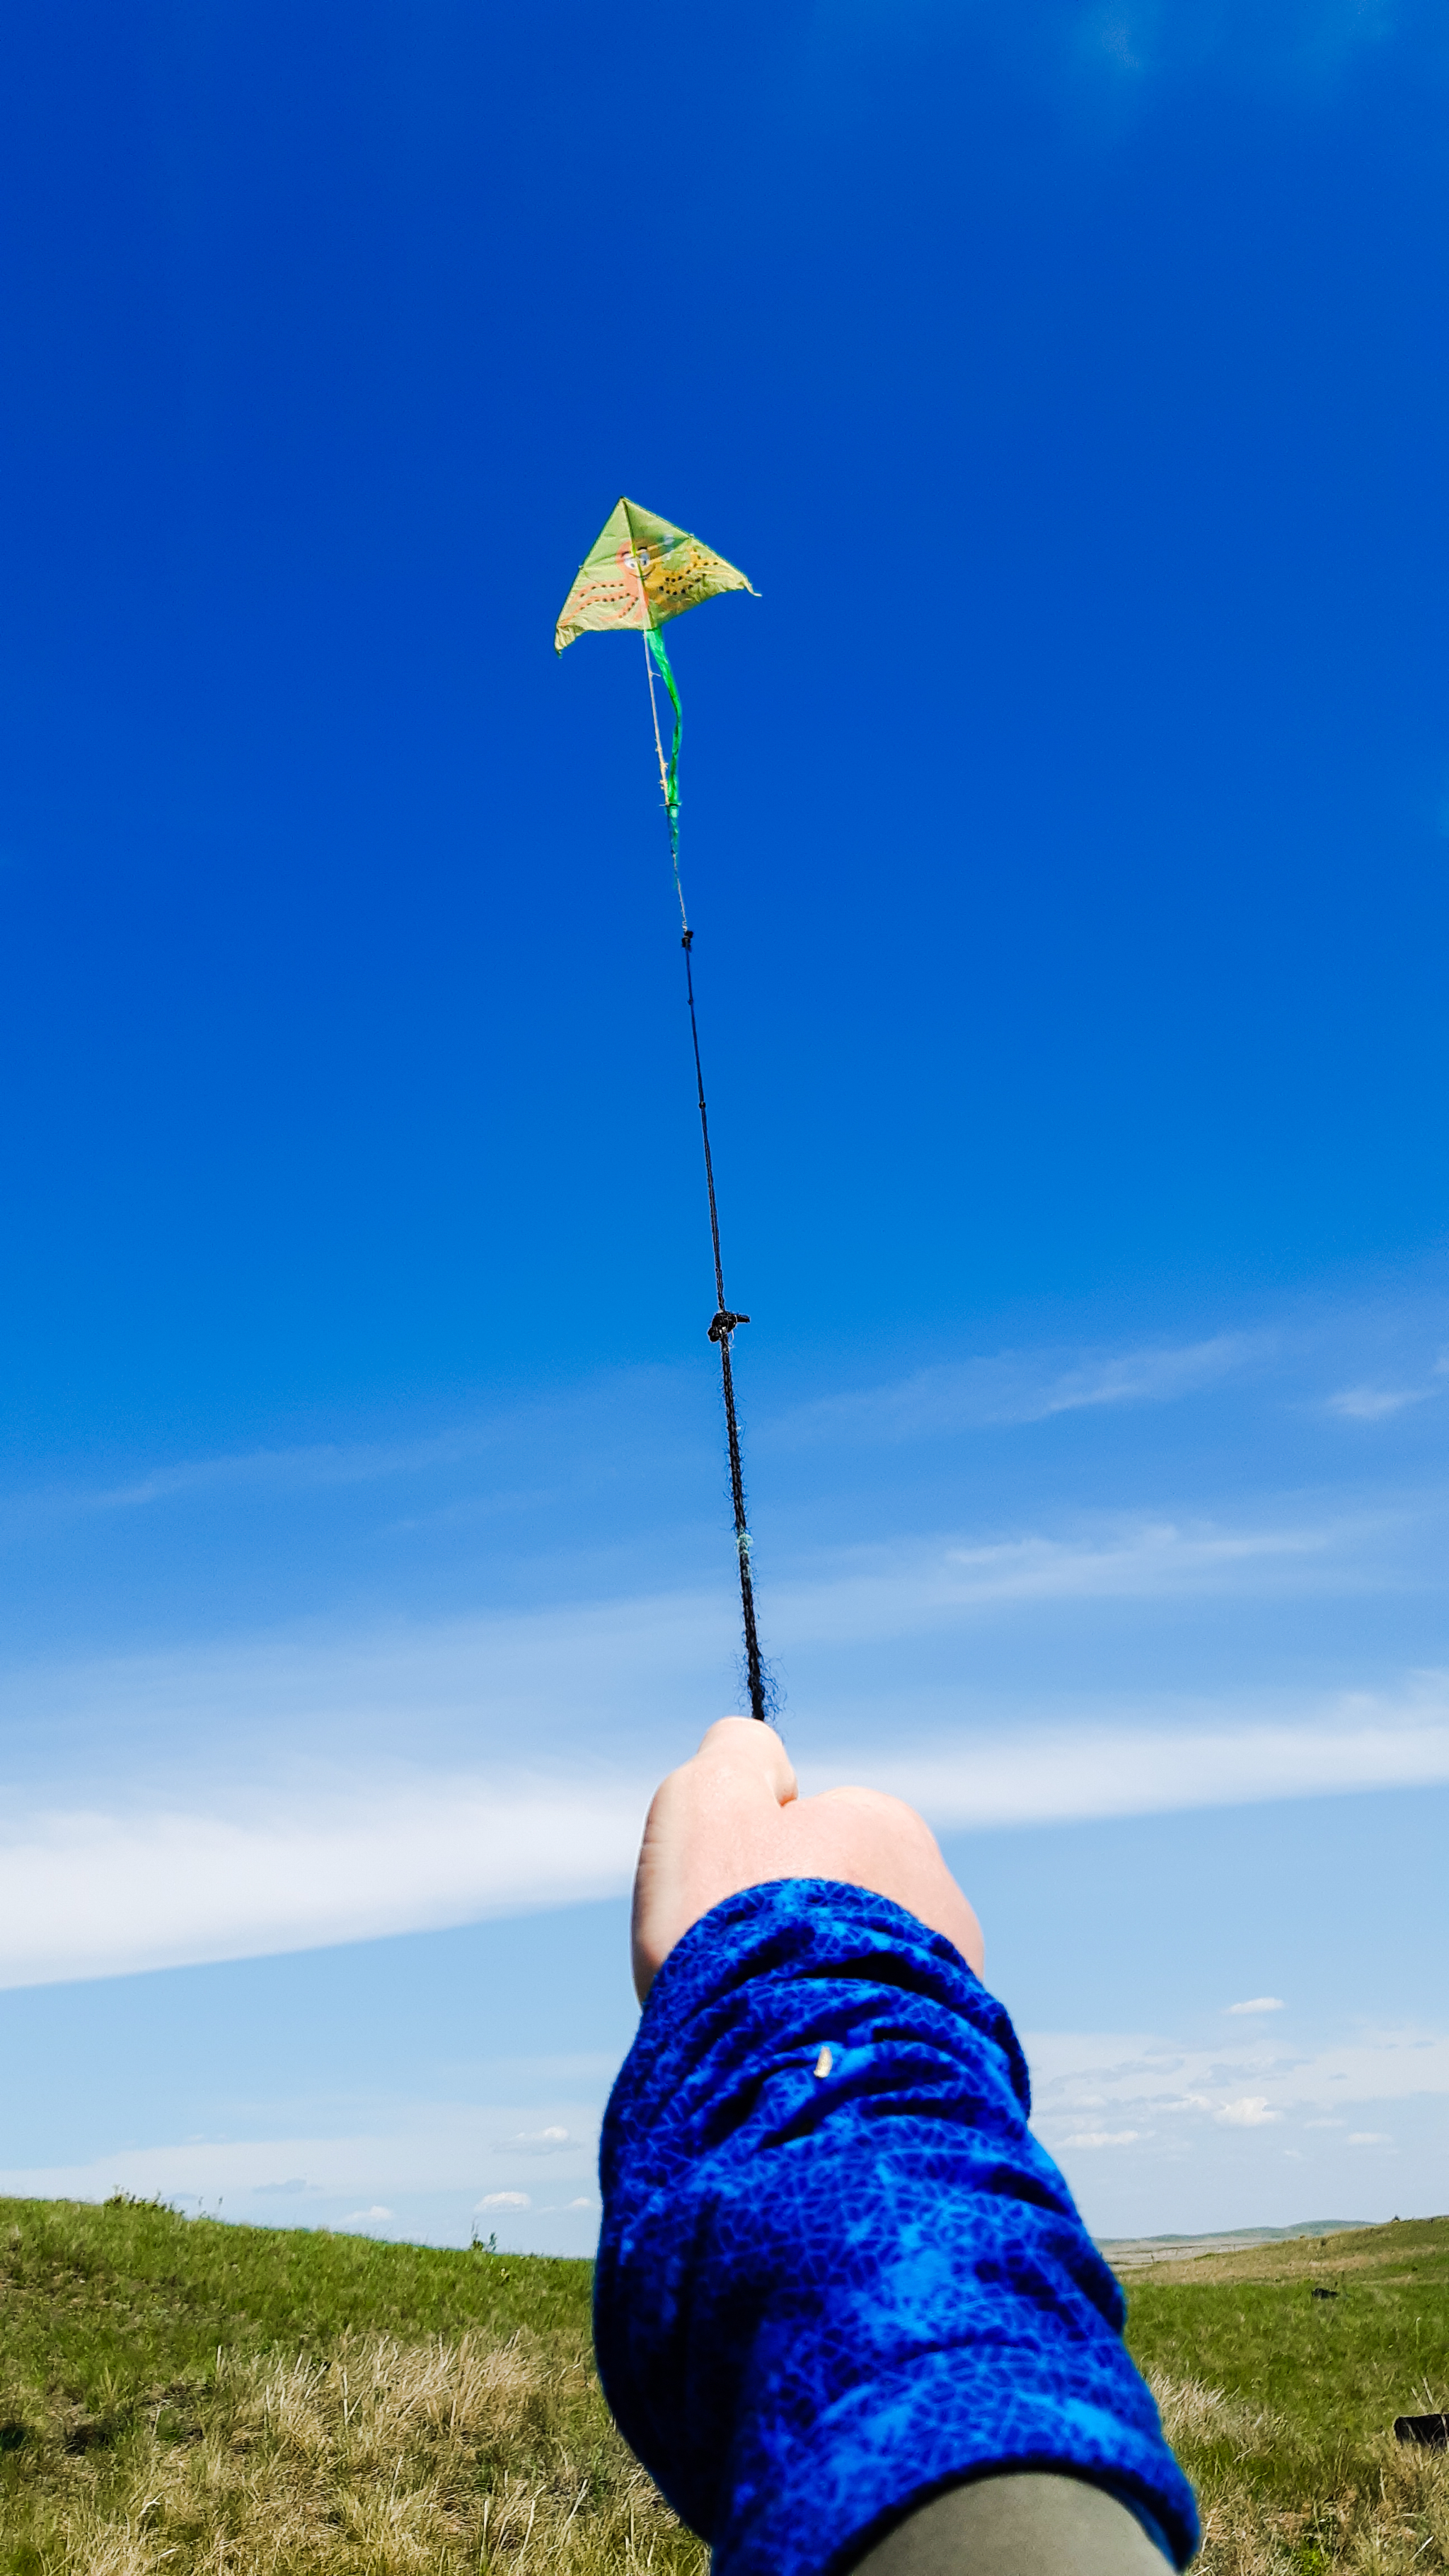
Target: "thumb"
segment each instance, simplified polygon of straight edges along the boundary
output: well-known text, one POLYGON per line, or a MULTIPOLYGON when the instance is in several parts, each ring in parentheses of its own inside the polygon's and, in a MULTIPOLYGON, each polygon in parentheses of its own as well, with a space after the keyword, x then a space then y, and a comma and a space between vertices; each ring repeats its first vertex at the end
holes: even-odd
POLYGON ((768 1791, 780 1807, 791 1803, 799 1796, 796 1776, 780 1737, 772 1726, 741 1715, 731 1715, 714 1723, 706 1732, 694 1761, 703 1769, 731 1780, 735 1786, 757 1786, 761 1792, 768 1791))

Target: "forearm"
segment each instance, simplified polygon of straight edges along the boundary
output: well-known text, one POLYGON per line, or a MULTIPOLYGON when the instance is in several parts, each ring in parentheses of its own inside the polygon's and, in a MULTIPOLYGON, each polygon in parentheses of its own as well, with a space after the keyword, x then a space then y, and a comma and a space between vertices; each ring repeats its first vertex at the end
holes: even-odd
POLYGON ((596 2335, 605 2387, 626 2435, 686 2519, 714 2543, 718 2576, 823 2576, 931 2493, 1003 2466, 1067 2469, 1123 2498, 1184 2564, 1197 2538, 1191 2496, 1162 2441, 1151 2399, 1120 2341, 1121 2291, 1087 2239, 1059 2173, 1028 2132, 1026 2073, 1008 2020, 943 1936, 861 1887, 797 1879, 735 1895, 694 1926, 664 1963, 609 2109, 601 2158, 605 2208, 596 2298, 596 2335))

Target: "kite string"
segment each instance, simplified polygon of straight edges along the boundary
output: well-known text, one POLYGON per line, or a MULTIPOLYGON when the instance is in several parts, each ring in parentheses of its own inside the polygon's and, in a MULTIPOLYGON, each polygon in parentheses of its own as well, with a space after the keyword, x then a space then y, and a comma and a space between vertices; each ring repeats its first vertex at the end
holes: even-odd
MULTIPOLYGON (((718 1310, 709 1328, 709 1338, 719 1345, 745 1646, 746 1678, 752 1718, 767 1723, 766 1694, 753 1591, 751 1555, 731 1359, 732 1332, 750 1317, 727 1310, 719 1224, 692 973, 692 932, 687 919, 678 860, 678 787, 664 758, 654 681, 653 629, 644 630, 646 670, 659 766, 668 822, 674 875, 681 913, 688 1002, 708 1200, 718 1310)), ((680 721, 679 699, 663 653, 659 653, 676 713, 675 751, 677 756, 680 721)))

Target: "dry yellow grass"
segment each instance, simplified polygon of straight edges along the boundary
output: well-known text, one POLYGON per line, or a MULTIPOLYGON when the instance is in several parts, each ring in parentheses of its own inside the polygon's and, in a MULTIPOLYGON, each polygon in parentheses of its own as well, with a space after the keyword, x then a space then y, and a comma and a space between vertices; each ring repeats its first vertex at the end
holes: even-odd
POLYGON ((1152 2382, 1167 2433, 1197 2488, 1203 2524, 1202 2576, 1351 2576, 1434 2576, 1449 2567, 1449 2455, 1399 2444, 1390 2433, 1378 2439, 1354 2479, 1327 2492, 1313 2505, 1283 2506, 1266 2493, 1262 2472, 1276 2468, 1295 2431, 1281 2414, 1192 2380, 1153 2371, 1152 2382))
MULTIPOLYGON (((104 2208, 46 2202, 0 2206, 0 2576, 470 2576, 704 2576, 706 2551, 673 2517, 612 2428, 591 2363, 588 2266, 181 2220, 168 2210, 118 2201, 104 2208)), ((1449 2402, 1449 2221, 1407 2223, 1342 2239, 1240 2251, 1130 2278, 1130 2340, 1157 2388, 1168 2429, 1200 2494, 1206 2529, 1203 2576, 1449 2576, 1449 2457, 1398 2446, 1390 2430, 1396 2412, 1436 2412, 1449 2402)))
MULTIPOLYGON (((397 2576, 544 2576, 704 2576, 708 2553, 678 2523, 612 2430, 585 2353, 551 2354, 517 2333, 506 2341, 350 2337, 327 2359, 221 2355, 205 2391, 176 2392, 117 2446, 61 2457, 18 2564, 39 2576, 397 2576)), ((1153 2376, 1166 2429, 1198 2482, 1205 2530, 1202 2576, 1432 2576, 1449 2567, 1449 2458, 1384 2441, 1370 2477, 1311 2508, 1284 2509, 1266 2500, 1254 2472, 1279 2454, 1292 2429, 1275 2413, 1190 2379, 1153 2376)))
POLYGON ((327 2359, 220 2355, 207 2387, 174 2393, 115 2445, 56 2458, 28 2524, 20 2565, 53 2576, 371 2576, 520 2576, 545 2569, 569 2576, 701 2576, 707 2554, 674 2518, 614 2432, 584 2352, 551 2353, 519 2333, 500 2343, 471 2336, 409 2344, 386 2337, 347 2338, 327 2359))

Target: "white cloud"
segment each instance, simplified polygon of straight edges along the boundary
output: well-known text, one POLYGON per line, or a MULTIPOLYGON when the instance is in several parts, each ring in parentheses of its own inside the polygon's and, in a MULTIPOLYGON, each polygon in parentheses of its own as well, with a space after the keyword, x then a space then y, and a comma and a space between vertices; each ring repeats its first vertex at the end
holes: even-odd
POLYGON ((1229 1530, 1164 1522, 1135 1525, 1108 1537, 1056 1540, 1037 1535, 984 1545, 948 1547, 943 1560, 960 1606, 999 1601, 1172 1595, 1240 1581, 1246 1569, 1292 1567, 1341 1548, 1347 1533, 1340 1525, 1229 1530))
POLYGON ((930 1635, 963 1622, 1049 1603, 1191 1599, 1195 1597, 1299 1597, 1400 1583, 1399 1568, 1381 1568, 1377 1556, 1399 1523, 1385 1514, 1282 1523, 1267 1521, 1235 1527, 1209 1521, 1127 1519, 1094 1523, 1065 1536, 1034 1531, 969 1541, 942 1538, 834 1553, 822 1578, 777 1581, 771 1593, 771 1634, 785 1653, 820 1644, 832 1647, 930 1635))
MULTIPOLYGON (((610 2059, 566 2061, 569 2090, 563 2091, 556 2061, 540 2061, 535 2099, 500 2105, 421 2100, 408 2104, 406 2122, 343 2134, 171 2140, 108 2151, 82 2163, 0 2169, 0 2197, 102 2200, 119 2187, 142 2198, 225 2204, 226 2214, 272 2224, 298 2217, 317 2224, 318 2204, 332 2204, 339 2213, 367 2206, 447 2201, 460 2221, 474 2205, 502 2120, 515 2130, 536 2130, 548 2123, 567 2126, 571 2143, 550 2171, 565 2194, 591 2187, 600 2108, 615 2068, 610 2059), (279 2176, 308 2179, 303 2188, 267 2189, 279 2176)), ((503 2172, 499 2184, 528 2196, 524 2179, 503 2172)))
POLYGON ((1346 1419, 1365 1421, 1375 1421, 1389 1417, 1412 1405, 1425 1400, 1435 1390, 1427 1389, 1392 1389, 1361 1385, 1344 1388, 1326 1399, 1327 1409, 1346 1419))
POLYGON ((1236 2016, 1258 2015, 1284 2010, 1285 2006, 1282 1999, 1271 1996, 1262 1996, 1234 2003, 1223 2009, 1229 2014, 1236 2016))
POLYGON ((422 1778, 397 1782, 368 1796, 298 1796, 280 1813, 209 1813, 172 1810, 131 1816, 41 1813, 12 1824, 0 1877, 0 1985, 23 1985, 179 1963, 252 1956, 450 1924, 614 1892, 628 1886, 649 1789, 643 1780, 521 1780, 422 1778))
POLYGON ((497 2191, 483 2196, 474 2204, 475 2214, 526 2211, 532 2207, 531 2195, 520 2191, 497 2191))
POLYGON ((130 1762, 161 1747, 171 1768, 195 1772, 199 1746, 223 1741, 266 1744, 269 1772, 301 1741, 314 1753, 328 1751, 355 1776, 421 1737, 514 1744, 545 1739, 568 1747, 600 1725, 633 1717, 641 1700, 677 1703, 680 1691, 699 1693, 699 1663, 730 1659, 734 1620, 727 1590, 565 1601, 511 1614, 331 1627, 310 1623, 163 1652, 9 1664, 2 1675, 15 1726, 44 1741, 69 1732, 99 1749, 124 1741, 130 1762))
POLYGON ((1449 1684, 1438 1674, 1420 1677, 1398 1702, 1348 1694, 1322 1707, 1318 1722, 1204 1725, 1183 1712, 1175 1726, 1020 1728, 1008 1739, 969 1739, 950 1753, 900 1744, 887 1759, 863 1757, 858 1747, 799 1765, 804 1786, 815 1788, 846 1776, 891 1791, 921 1808, 938 1830, 1162 1812, 1449 1780, 1449 1684))
POLYGON ((1347 2139, 1347 2144, 1351 2147, 1380 2146, 1391 2146, 1393 2142, 1392 2135, 1380 2132, 1351 2132, 1347 2139))
POLYGON ((559 2152, 580 2142, 572 2139, 567 2128, 555 2125, 533 2132, 519 2132, 511 2140, 499 2141, 495 2152, 534 2155, 546 2155, 559 2152))
POLYGON ((598 2209, 600 2205, 595 2198, 587 2196, 576 2198, 565 2205, 571 2211, 593 2211, 598 2209))
POLYGON ((1009 1419, 1041 1419, 1067 1411, 1135 1403, 1171 1401, 1215 1383, 1264 1353, 1268 1346, 1262 1336, 1221 1335, 1186 1346, 1149 1348, 1129 1353, 1088 1359, 1047 1379, 1027 1409, 1014 1412, 1009 1419))
MULTIPOLYGON (((343 1792, 314 1773, 269 1797, 218 1786, 209 1807, 160 1804, 130 1812, 27 1810, 14 1797, 0 1827, 0 1986, 17 1986, 272 1953, 454 1924, 624 1891, 656 1771, 609 1771, 579 1758, 567 1773, 378 1769, 374 1786, 343 1792)), ((1393 1698, 1356 1694, 1323 1704, 1296 1722, 1238 1722, 1201 1704, 1133 1725, 1011 1723, 990 1735, 963 1732, 945 1753, 895 1732, 889 1751, 865 1756, 856 1744, 799 1765, 806 1790, 850 1777, 908 1798, 942 1831, 1180 1810, 1449 1780, 1449 1682, 1428 1673, 1393 1698)))
MULTIPOLYGON (((141 1805, 145 1778, 204 1778, 198 1748, 248 1747, 259 1779, 325 1762, 360 1785, 393 1772, 399 1744, 441 1767, 481 1744, 514 1754, 518 1744, 548 1743, 562 1758, 587 1744, 637 1743, 651 1722, 672 1746, 680 1725, 719 1713, 714 1676, 734 1658, 734 1611, 724 1582, 706 1591, 567 1602, 491 1616, 333 1628, 305 1625, 159 1653, 12 1664, 1 1676, 10 1713, 10 1779, 25 1746, 37 1767, 54 1747, 86 1747, 86 1776, 98 1782, 113 1748, 124 1747, 127 1803, 141 1805)), ((1404 1572, 1393 1550, 1403 1513, 1243 1521, 1101 1517, 1070 1530, 953 1535, 829 1551, 808 1574, 776 1573, 770 1599, 772 1645, 799 1666, 819 1649, 934 1639, 982 1619, 1031 1615, 1043 1606, 1208 1598, 1289 1598, 1402 1585, 1404 1572)))
POLYGON ((821 1399, 787 1414, 765 1431, 765 1439, 792 1442, 847 1430, 853 1439, 871 1437, 891 1441, 940 1436, 977 1426, 1033 1424, 1070 1411, 1171 1401, 1216 1383, 1272 1349, 1267 1335, 1219 1335, 1184 1346, 1153 1346, 1124 1353, 1009 1352, 929 1367, 890 1385, 821 1399))
POLYGON ((1111 2132, 1098 2130, 1077 2132, 1059 2141, 1060 2149, 1098 2149, 1130 2145, 1137 2142, 1142 2133, 1134 2129, 1111 2132))
POLYGON ((380 2205, 375 2205, 367 2208, 356 2210, 348 2214, 341 2222, 343 2226, 389 2222, 394 2214, 390 2208, 380 2205))
POLYGON ((1273 2041, 1267 2032, 1242 2034, 1236 2049, 1201 2049, 1142 2034, 1037 2033, 1024 2040, 1032 2075, 1036 2120, 1047 2130, 1084 2125, 1107 2131, 1118 2124, 1144 2128, 1174 2113, 1173 2136, 1219 2125, 1257 2129, 1291 2117, 1311 2129, 1342 2129, 1350 2105, 1386 2110, 1391 2103, 1449 2097, 1449 2032, 1411 2028, 1370 2031, 1307 2055, 1273 2041), (1099 2115, 1087 2124, 1080 2117, 1089 2104, 1099 2115))
POLYGON ((9 1533, 42 1521, 139 1510, 184 1496, 236 1490, 303 1492, 325 1487, 349 1486, 456 1464, 483 1453, 497 1436, 479 1425, 463 1425, 432 1438, 401 1443, 318 1444, 180 1460, 151 1470, 123 1484, 105 1487, 51 1485, 0 1499, 0 1530, 9 1533))

